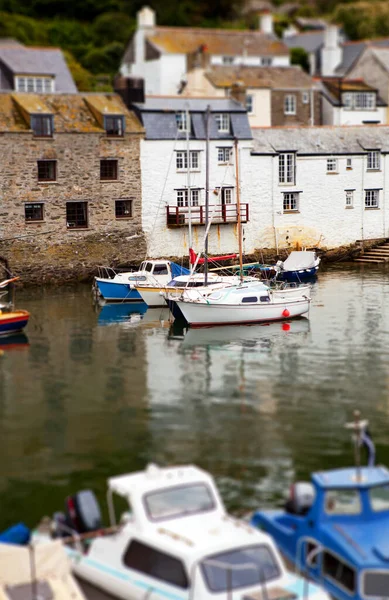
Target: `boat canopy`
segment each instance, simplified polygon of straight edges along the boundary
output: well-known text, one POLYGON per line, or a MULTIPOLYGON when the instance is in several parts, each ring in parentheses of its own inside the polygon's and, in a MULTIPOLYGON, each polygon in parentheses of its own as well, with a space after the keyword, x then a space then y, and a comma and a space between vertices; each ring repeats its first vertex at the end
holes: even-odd
POLYGON ((176 263, 172 262, 170 264, 172 277, 174 278, 178 276, 184 275, 188 275, 190 274, 190 270, 176 263))
POLYGON ((316 257, 316 253, 313 251, 292 251, 288 257, 283 263, 283 269, 286 271, 292 271, 304 269, 309 269, 315 266, 316 257))
POLYGON ((351 468, 337 469, 329 471, 317 472, 312 475, 312 480, 318 487, 328 489, 334 488, 341 489, 369 488, 389 484, 389 473, 388 468, 381 466, 375 467, 360 467, 357 472, 357 467, 351 468))

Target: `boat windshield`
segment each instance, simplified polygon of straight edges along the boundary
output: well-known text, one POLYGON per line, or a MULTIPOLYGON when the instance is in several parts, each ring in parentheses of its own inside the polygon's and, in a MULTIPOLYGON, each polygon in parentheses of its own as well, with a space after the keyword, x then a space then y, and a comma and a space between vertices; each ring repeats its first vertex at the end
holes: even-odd
POLYGON ((129 276, 128 279, 130 281, 145 281, 147 280, 146 276, 129 276))
POLYGON ((201 564, 201 569, 206 583, 210 591, 215 593, 238 589, 250 586, 259 585, 277 578, 281 575, 280 569, 276 559, 270 547, 264 544, 240 548, 207 557, 201 564))
POLYGON ((154 521, 175 518, 209 511, 215 509, 215 501, 212 493, 206 484, 202 483, 167 488, 145 495, 144 500, 149 517, 154 521))
POLYGON ((374 487, 369 490, 369 495, 371 507, 373 511, 378 512, 385 511, 389 510, 389 484, 380 486, 374 487))
POLYGON ((330 515, 356 515, 361 513, 361 500, 359 491, 355 489, 335 489, 326 492, 325 499, 325 512, 330 515))

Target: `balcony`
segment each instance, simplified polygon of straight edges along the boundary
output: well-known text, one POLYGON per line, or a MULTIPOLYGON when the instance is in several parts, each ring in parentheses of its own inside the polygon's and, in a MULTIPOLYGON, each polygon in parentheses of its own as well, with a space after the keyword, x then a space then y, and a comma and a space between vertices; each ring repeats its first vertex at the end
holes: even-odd
MULTIPOLYGON (((212 219, 212 224, 222 224, 237 223, 238 218, 237 211, 238 204, 226 204, 222 205, 209 205, 209 218, 212 219)), ((181 207, 177 206, 166 206, 167 218, 167 227, 174 227, 187 226, 189 223, 189 208, 186 206, 181 207)), ((191 206, 191 221, 192 225, 205 225, 205 206, 191 206)), ((244 223, 249 220, 249 204, 240 204, 241 222, 244 223)))

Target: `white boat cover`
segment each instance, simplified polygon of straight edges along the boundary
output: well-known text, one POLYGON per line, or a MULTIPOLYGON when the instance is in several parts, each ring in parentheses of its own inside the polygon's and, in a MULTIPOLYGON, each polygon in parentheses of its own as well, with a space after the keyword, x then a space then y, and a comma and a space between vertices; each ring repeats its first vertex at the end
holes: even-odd
POLYGON ((313 251, 292 251, 288 257, 283 263, 283 269, 286 271, 293 271, 312 268, 315 266, 316 258, 316 253, 313 251))
MULTIPOLYGON (((69 560, 65 552, 61 540, 32 544, 35 563, 35 576, 37 580, 47 582, 50 586, 55 600, 86 600, 71 573, 69 560)), ((6 586, 14 586, 31 583, 32 576, 31 569, 31 552, 28 546, 19 546, 8 544, 0 544, 0 600, 9 600, 6 591, 6 586)))

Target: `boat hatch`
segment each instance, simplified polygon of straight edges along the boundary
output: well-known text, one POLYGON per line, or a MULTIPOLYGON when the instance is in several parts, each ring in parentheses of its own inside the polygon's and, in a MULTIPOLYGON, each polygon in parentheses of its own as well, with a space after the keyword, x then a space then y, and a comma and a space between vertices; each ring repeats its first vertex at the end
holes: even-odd
POLYGON ((270 546, 264 544, 256 545, 238 548, 214 555, 208 557, 200 563, 201 571, 206 584, 209 590, 213 593, 220 593, 252 586, 258 585, 259 589, 263 589, 264 584, 280 577, 281 573, 279 565, 270 546))
POLYGON ((363 589, 363 593, 366 598, 375 598, 385 599, 389 598, 389 571, 368 570, 364 572, 362 582, 363 589))

